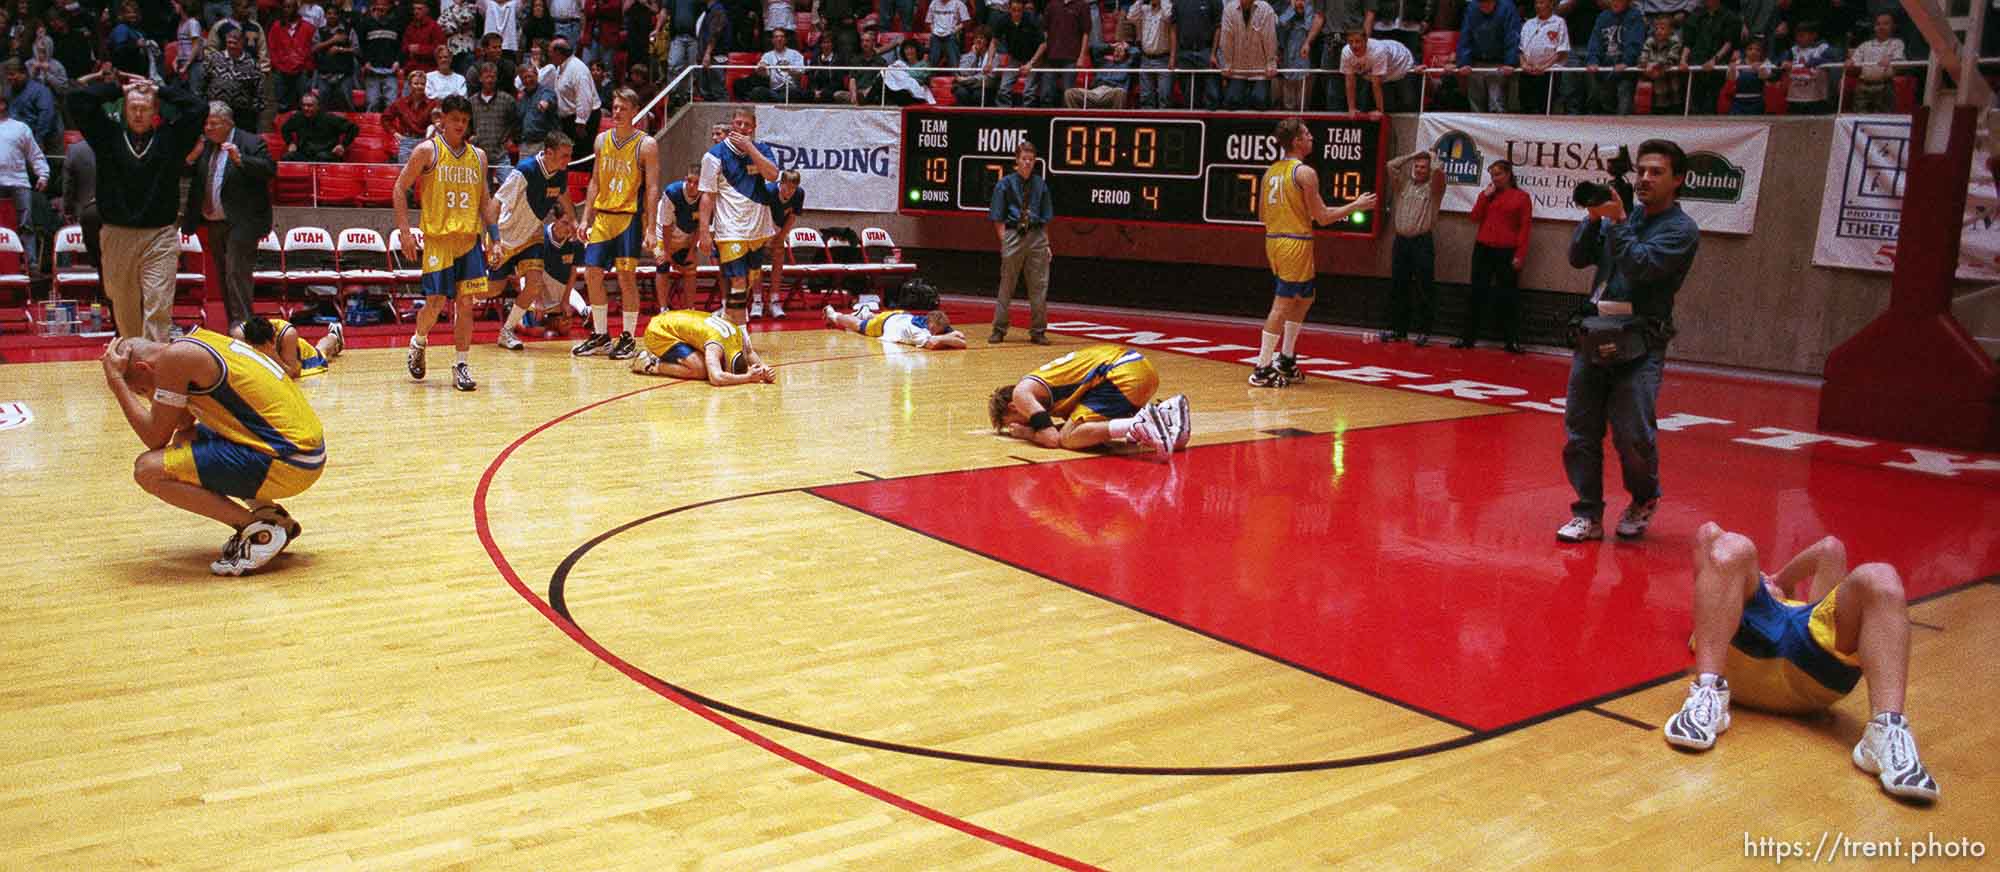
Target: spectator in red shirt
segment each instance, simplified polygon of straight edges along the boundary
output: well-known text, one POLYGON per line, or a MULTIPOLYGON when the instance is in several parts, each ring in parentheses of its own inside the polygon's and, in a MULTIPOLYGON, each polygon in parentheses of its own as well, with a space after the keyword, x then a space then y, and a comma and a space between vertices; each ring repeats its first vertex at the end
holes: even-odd
POLYGON ((448 35, 439 22, 431 16, 430 6, 423 2, 413 4, 413 10, 403 36, 404 71, 416 70, 428 72, 436 68, 435 54, 438 47, 446 42, 448 35))
POLYGON ((1523 266, 1528 245, 1533 209, 1531 198, 1514 184, 1513 165, 1507 160, 1496 160, 1489 167, 1491 182, 1479 195, 1470 215, 1477 228, 1471 266, 1471 278, 1466 332, 1453 348, 1472 348, 1478 338, 1484 313, 1489 303, 1498 303, 1506 351, 1520 354, 1519 335, 1518 274, 1523 266))
POLYGON ((296 109, 314 67, 313 49, 316 30, 313 24, 299 15, 298 0, 282 0, 280 16, 268 30, 266 40, 270 53, 272 69, 275 75, 275 91, 279 112, 288 112, 296 109))
POLYGON ((400 98, 390 103, 382 118, 384 128, 399 138, 399 162, 407 163, 414 148, 423 139, 431 122, 431 113, 436 102, 426 95, 425 87, 426 73, 412 70, 408 75, 408 91, 400 98))

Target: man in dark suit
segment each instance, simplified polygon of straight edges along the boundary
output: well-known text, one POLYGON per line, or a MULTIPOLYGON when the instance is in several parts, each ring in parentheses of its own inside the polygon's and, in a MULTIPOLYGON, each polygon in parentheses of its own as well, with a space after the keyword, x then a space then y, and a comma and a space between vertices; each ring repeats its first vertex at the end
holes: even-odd
POLYGON ((253 272, 258 241, 272 229, 271 187, 277 169, 264 139, 236 128, 230 108, 221 102, 212 102, 202 138, 188 156, 188 173, 191 178, 181 229, 190 234, 205 226, 208 230, 206 245, 224 295, 225 308, 232 326, 251 316, 253 272))

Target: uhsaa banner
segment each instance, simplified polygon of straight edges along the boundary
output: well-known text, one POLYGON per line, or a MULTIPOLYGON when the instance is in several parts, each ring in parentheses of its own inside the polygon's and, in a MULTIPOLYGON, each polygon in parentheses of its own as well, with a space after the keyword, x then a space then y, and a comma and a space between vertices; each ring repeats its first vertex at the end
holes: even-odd
POLYGON ((761 105, 757 107, 758 141, 771 145, 779 169, 798 169, 811 210, 894 212, 897 208, 900 111, 812 108, 761 105))
MULTIPOLYGON (((1836 117, 1813 259, 1815 265, 1890 272, 1893 268, 1900 223, 1912 128, 1907 117, 1879 116, 1842 116, 1836 117)), ((2000 278, 2000 208, 1988 162, 1988 148, 1984 144, 1974 149, 1956 274, 1959 279, 1992 281, 2000 278)))
POLYGON ((1431 113, 1420 118, 1417 142, 1431 151, 1449 180, 1443 209, 1469 213, 1479 192, 1490 182, 1486 167, 1498 159, 1513 163, 1518 186, 1532 197, 1536 219, 1575 221, 1586 214, 1571 201, 1577 182, 1607 180, 1603 151, 1629 146, 1635 159, 1638 145, 1646 139, 1661 138, 1677 142, 1690 158, 1680 203, 1705 232, 1748 234, 1753 228, 1769 132, 1767 124, 1707 119, 1590 117, 1582 118, 1431 113))

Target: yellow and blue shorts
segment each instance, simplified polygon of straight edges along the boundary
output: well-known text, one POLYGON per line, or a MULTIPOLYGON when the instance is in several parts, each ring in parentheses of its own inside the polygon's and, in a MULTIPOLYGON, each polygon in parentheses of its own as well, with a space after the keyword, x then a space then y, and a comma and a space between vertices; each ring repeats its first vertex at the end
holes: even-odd
POLYGON ((426 239, 423 254, 423 271, 419 286, 425 295, 455 299, 459 296, 480 297, 490 293, 486 261, 481 240, 475 236, 460 240, 426 239))
POLYGON ((718 241, 717 246, 717 259, 724 278, 743 278, 765 267, 765 248, 771 237, 752 240, 718 241))
POLYGON ((588 232, 583 264, 588 267, 609 268, 622 272, 636 270, 643 247, 643 230, 634 213, 618 213, 596 212, 588 232))
POLYGON ((856 332, 865 336, 878 338, 883 336, 887 321, 895 314, 906 314, 902 312, 891 312, 885 313, 877 312, 862 320, 857 326, 856 332))
POLYGON ((1083 388, 1080 396, 1058 397, 1056 405, 1059 410, 1064 406, 1070 406, 1066 414, 1056 414, 1072 422, 1104 421, 1132 416, 1151 400, 1159 387, 1159 376, 1150 361, 1140 357, 1111 367, 1102 379, 1083 388))
POLYGON ((528 271, 544 271, 544 245, 539 237, 514 251, 506 254, 502 263, 487 276, 492 281, 501 281, 528 271))
POLYGON ((1274 292, 1278 297, 1295 298, 1312 298, 1315 294, 1316 271, 1313 241, 1310 236, 1297 236, 1286 234, 1266 234, 1267 257, 1274 275, 1274 292))
POLYGON ((223 495, 245 499, 276 500, 300 494, 318 480, 322 471, 325 458, 324 447, 310 454, 276 457, 226 439, 198 424, 191 439, 184 430, 165 451, 163 459, 165 471, 172 479, 223 495))
POLYGON ((1835 618, 1838 587, 1816 604, 1799 603, 1774 597, 1766 586, 1760 583, 1756 594, 1745 604, 1742 619, 1730 646, 1724 674, 1731 685, 1732 701, 1775 712, 1800 714, 1825 710, 1852 691, 1862 674, 1858 657, 1837 651, 1835 618))
POLYGON ((302 337, 295 337, 298 355, 301 363, 300 378, 322 374, 327 371, 329 363, 316 346, 302 337))

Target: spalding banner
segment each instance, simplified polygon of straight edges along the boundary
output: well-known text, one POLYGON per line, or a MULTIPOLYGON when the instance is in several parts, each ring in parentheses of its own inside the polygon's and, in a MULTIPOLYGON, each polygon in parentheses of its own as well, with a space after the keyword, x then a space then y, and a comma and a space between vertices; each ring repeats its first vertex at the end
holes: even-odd
POLYGON ((1443 209, 1469 213, 1479 193, 1489 181, 1485 168, 1498 159, 1513 163, 1518 186, 1534 200, 1534 219, 1576 221, 1586 214, 1571 201, 1577 182, 1608 180, 1604 154, 1625 145, 1636 155, 1637 145, 1649 138, 1665 138, 1679 143, 1689 157, 1680 203, 1705 232, 1748 234, 1753 229, 1769 131, 1767 124, 1736 121, 1719 123, 1712 119, 1590 117, 1574 120, 1564 117, 1507 116, 1429 113, 1420 119, 1417 142, 1431 151, 1449 181, 1443 209))
POLYGON ((757 107, 758 140, 771 146, 778 168, 798 170, 812 210, 891 212, 897 210, 900 111, 812 108, 761 105, 757 107))

